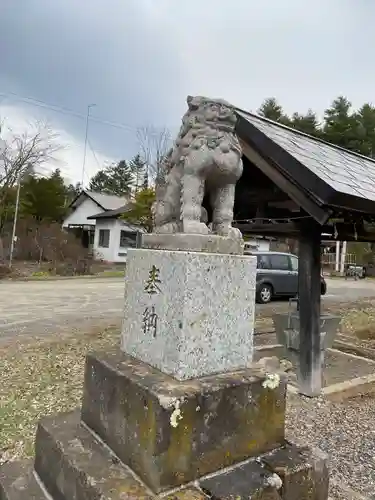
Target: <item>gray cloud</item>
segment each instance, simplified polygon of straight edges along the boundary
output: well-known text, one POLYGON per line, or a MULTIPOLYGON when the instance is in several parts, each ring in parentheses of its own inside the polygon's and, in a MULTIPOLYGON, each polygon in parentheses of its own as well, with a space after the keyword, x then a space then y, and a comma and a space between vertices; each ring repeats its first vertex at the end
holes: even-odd
MULTIPOLYGON (((317 0, 313 3, 299 0, 251 2, 244 0, 189 1, 165 0, 95 0, 88 2, 73 0, 3 0, 0 22, 1 65, 0 70, 0 92, 13 91, 85 113, 87 104, 97 103, 94 115, 129 124, 128 129, 118 129, 94 123, 90 124, 90 141, 105 154, 115 156, 129 156, 136 151, 136 125, 149 123, 176 127, 185 108, 185 98, 188 93, 203 94, 225 98, 240 106, 255 110, 266 96, 276 96, 289 112, 306 110, 310 106, 321 112, 338 93, 345 93, 356 105, 372 100, 375 71, 372 67, 370 50, 374 43, 373 24, 375 5, 368 0, 317 0)), ((82 140, 85 121, 61 114, 53 114, 53 120, 82 140)), ((36 112, 35 108, 28 107, 28 112, 36 112)))

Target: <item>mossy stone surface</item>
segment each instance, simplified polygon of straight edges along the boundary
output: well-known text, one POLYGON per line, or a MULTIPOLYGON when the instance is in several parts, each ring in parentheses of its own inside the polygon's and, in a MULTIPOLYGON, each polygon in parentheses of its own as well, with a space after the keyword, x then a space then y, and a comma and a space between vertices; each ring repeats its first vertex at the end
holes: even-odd
POLYGON ((92 354, 87 356, 82 414, 83 421, 118 455, 121 460, 135 471, 150 488, 157 492, 183 484, 281 445, 284 441, 285 405, 286 383, 283 378, 275 389, 264 388, 265 373, 258 369, 251 369, 181 382, 125 354, 117 348, 110 352, 92 354))

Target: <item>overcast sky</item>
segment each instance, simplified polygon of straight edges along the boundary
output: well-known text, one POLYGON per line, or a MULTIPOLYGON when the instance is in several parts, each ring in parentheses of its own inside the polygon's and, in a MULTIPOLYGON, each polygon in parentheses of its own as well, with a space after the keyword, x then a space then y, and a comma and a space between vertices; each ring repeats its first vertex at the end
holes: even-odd
POLYGON ((26 120, 49 119, 66 145, 62 170, 74 180, 80 180, 85 129, 84 117, 88 104, 96 103, 91 114, 104 120, 124 124, 121 128, 90 121, 89 142, 95 152, 96 160, 89 147, 86 180, 105 159, 131 158, 137 151, 136 128, 143 125, 166 126, 176 130, 186 106, 186 95, 194 94, 222 97, 243 108, 256 110, 265 97, 276 96, 287 112, 306 111, 309 106, 321 114, 337 94, 345 94, 357 107, 366 101, 375 102, 375 66, 373 62, 375 0, 265 0, 261 2, 247 0, 0 0, 0 116, 16 127, 24 126, 26 120), (10 92, 74 111, 79 117, 28 104, 10 92))

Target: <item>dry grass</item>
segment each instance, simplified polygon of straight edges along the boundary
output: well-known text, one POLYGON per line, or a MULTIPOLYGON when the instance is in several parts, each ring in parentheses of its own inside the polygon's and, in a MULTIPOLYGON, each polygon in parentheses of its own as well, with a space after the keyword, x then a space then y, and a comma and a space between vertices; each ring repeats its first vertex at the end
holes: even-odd
POLYGON ((375 301, 370 301, 361 308, 356 307, 352 307, 346 310, 345 314, 342 321, 342 329, 343 333, 347 333, 352 335, 358 339, 366 342, 368 345, 375 344, 375 301))
POLYGON ((43 416, 71 410, 79 406, 82 394, 83 372, 86 353, 92 350, 99 350, 114 345, 119 339, 118 329, 110 328, 103 331, 93 331, 76 337, 68 336, 60 340, 40 339, 33 343, 19 344, 0 349, 0 371, 1 375, 0 396, 0 463, 15 458, 31 456, 33 452, 33 445, 36 423, 43 416))

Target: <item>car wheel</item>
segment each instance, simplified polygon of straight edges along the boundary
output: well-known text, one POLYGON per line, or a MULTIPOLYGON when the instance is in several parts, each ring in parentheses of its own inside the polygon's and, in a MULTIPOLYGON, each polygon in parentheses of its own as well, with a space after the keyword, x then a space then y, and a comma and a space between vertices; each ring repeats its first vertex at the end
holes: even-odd
POLYGON ((324 296, 326 294, 327 288, 325 283, 321 283, 321 295, 324 296))
POLYGON ((273 290, 271 286, 267 284, 262 284, 259 288, 257 295, 257 299, 258 303, 265 304, 270 302, 272 298, 273 294, 273 290))

